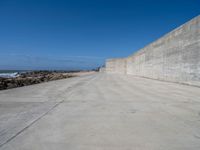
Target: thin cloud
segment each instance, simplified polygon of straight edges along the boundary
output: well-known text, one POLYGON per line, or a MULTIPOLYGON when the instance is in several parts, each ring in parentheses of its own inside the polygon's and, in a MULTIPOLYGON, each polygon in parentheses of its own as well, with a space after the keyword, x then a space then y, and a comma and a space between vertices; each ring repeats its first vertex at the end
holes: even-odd
POLYGON ((1 60, 0 61, 3 66, 18 66, 17 68, 21 67, 26 68, 56 68, 54 69, 61 68, 93 68, 101 66, 104 61, 105 58, 101 57, 89 56, 69 56, 63 57, 65 56, 59 57, 60 56, 55 57, 51 56, 34 56, 29 54, 12 53, 8 54, 4 54, 0 56, 5 58, 1 60))

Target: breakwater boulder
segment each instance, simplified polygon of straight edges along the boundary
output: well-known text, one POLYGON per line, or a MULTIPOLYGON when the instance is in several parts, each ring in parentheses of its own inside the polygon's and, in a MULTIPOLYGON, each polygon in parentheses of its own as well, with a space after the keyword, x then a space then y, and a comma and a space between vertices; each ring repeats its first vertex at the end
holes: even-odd
POLYGON ((56 80, 68 78, 76 76, 69 73, 60 72, 52 71, 32 71, 30 72, 22 73, 18 76, 14 78, 6 78, 0 77, 0 90, 13 88, 18 87, 20 87, 35 84, 45 82, 56 80))

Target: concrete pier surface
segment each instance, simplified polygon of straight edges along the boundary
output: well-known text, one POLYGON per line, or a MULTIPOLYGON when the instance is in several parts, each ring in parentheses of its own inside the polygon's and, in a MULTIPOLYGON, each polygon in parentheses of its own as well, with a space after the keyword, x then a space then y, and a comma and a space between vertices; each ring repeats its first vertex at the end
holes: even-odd
POLYGON ((95 74, 56 81, 8 90, 0 91, 0 150, 200 150, 200 88, 196 87, 136 77, 128 75, 112 74, 97 73, 95 74))

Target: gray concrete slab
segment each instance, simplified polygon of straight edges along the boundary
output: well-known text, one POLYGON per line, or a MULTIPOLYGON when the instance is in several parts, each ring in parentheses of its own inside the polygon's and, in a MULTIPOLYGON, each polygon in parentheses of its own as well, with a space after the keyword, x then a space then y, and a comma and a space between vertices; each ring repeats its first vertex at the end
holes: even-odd
POLYGON ((62 150, 130 150, 134 149, 139 150, 200 150, 200 88, 178 84, 164 82, 142 78, 127 75, 107 74, 100 73, 92 75, 70 79, 57 81, 15 89, 12 89, 0 92, 0 139, 1 145, 0 149, 5 150, 53 150, 57 149, 62 150), (38 100, 34 97, 41 98, 38 100))
POLYGON ((106 62, 106 67, 105 69, 107 73, 111 73, 126 74, 144 77, 161 80, 187 84, 191 85, 195 85, 200 87, 200 16, 197 16, 188 22, 184 24, 170 32, 153 42, 129 56, 127 58, 109 59, 106 62))

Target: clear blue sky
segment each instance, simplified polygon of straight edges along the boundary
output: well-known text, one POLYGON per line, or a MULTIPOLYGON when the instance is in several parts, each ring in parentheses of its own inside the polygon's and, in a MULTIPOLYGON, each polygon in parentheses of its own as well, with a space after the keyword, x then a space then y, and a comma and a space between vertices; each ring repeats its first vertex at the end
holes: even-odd
POLYGON ((0 0, 0 69, 83 69, 96 67, 103 64, 106 58, 124 57, 131 54, 187 21, 200 14, 200 0, 125 0, 38 0, 0 0))

